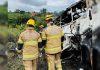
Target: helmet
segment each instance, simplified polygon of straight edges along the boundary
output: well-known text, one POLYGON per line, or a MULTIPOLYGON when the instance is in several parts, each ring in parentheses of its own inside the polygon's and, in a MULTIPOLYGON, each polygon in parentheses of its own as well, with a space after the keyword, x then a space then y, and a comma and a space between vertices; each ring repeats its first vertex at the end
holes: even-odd
POLYGON ((40 25, 41 28, 45 27, 43 26, 45 25, 40 25))
POLYGON ((46 15, 45 20, 49 20, 53 18, 53 16, 51 15, 46 15))
POLYGON ((35 26, 35 20, 31 19, 30 18, 27 22, 27 25, 30 25, 35 26))

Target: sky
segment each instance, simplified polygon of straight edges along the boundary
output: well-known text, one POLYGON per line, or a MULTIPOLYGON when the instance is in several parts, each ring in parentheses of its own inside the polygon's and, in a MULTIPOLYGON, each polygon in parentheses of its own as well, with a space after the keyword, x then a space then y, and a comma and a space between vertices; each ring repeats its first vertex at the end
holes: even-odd
POLYGON ((0 5, 4 4, 6 1, 7 0, 0 0, 0 5))
MULTIPOLYGON (((75 3, 76 0, 8 0, 8 11, 16 11, 14 10, 18 9, 31 12, 34 11, 35 11, 39 12, 42 8, 46 8, 48 12, 49 10, 51 12, 58 11, 65 10, 67 7, 74 3, 75 3)), ((0 0, 0 1, 1 1, 2 0, 0 0)))

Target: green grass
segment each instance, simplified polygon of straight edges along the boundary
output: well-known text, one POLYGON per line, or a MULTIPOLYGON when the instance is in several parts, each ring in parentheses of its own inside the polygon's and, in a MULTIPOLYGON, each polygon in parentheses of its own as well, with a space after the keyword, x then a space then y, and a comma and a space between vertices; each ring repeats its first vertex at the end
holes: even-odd
MULTIPOLYGON (((19 35, 24 30, 21 28, 21 26, 17 26, 17 28, 7 27, 7 26, 0 26, 0 43, 1 44, 0 47, 3 46, 4 48, 3 49, 9 48, 7 50, 9 50, 10 45, 9 46, 6 46, 8 42, 11 42, 11 41, 14 42, 15 39, 15 42, 17 42, 17 39, 19 35), (6 46, 6 47, 5 46, 6 46)), ((13 56, 16 55, 14 52, 11 53, 11 52, 8 52, 9 54, 8 54, 8 63, 7 63, 7 70, 24 70, 24 68, 23 68, 22 59, 17 58, 17 56, 13 56)), ((12 44, 11 45, 12 45, 12 44)), ((13 47, 13 46, 12 47, 13 47)))
POLYGON ((0 13, 5 13, 6 15, 7 11, 7 7, 1 6, 0 4, 0 13))
POLYGON ((25 26, 20 27, 22 26, 18 26, 17 24, 17 28, 15 28, 4 26, 0 26, 0 40, 1 38, 0 43, 2 44, 6 44, 8 42, 13 41, 11 42, 16 42, 18 38, 18 37, 20 34, 20 33, 25 29, 21 28, 25 26))
POLYGON ((11 35, 18 36, 20 33, 22 31, 16 28, 13 28, 2 26, 0 26, 0 34, 1 34, 6 37, 9 35, 7 34, 13 34, 11 35))
POLYGON ((8 19, 7 18, 8 13, 7 12, 7 7, 3 6, 0 5, 0 22, 2 23, 6 23, 8 19))

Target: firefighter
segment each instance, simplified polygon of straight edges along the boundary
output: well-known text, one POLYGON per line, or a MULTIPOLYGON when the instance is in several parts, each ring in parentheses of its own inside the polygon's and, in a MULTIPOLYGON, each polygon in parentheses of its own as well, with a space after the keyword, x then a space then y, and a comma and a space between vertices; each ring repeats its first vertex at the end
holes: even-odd
POLYGON ((86 5, 87 9, 92 7, 93 3, 93 1, 91 0, 86 0, 86 5))
POLYGON ((18 46, 17 50, 19 53, 22 49, 23 53, 22 51, 23 57, 23 65, 25 66, 25 70, 36 70, 37 68, 37 59, 39 55, 39 47, 41 50, 42 44, 41 43, 42 41, 39 33, 34 30, 35 21, 33 19, 29 19, 27 22, 27 26, 25 31, 20 34, 18 42, 18 46))
POLYGON ((46 28, 42 33, 42 37, 43 41, 42 42, 43 46, 45 46, 45 51, 47 58, 48 66, 48 70, 55 70, 55 65, 57 69, 58 70, 62 70, 61 59, 60 59, 62 48, 61 47, 61 43, 62 43, 64 39, 64 35, 62 30, 61 27, 54 25, 53 24, 52 19, 52 15, 47 15, 45 18, 46 24, 47 22, 47 27, 46 28))
POLYGON ((45 28, 44 25, 40 25, 39 28, 40 29, 40 33, 42 33, 42 30, 43 32, 45 28))
POLYGON ((35 11, 31 13, 31 17, 34 21, 36 14, 36 12, 35 11))

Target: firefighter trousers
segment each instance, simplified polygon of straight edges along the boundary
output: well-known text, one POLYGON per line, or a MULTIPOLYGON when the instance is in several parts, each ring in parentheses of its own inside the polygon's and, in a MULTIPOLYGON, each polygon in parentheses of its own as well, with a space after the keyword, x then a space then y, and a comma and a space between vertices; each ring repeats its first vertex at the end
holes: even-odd
POLYGON ((58 70, 62 70, 61 59, 60 60, 61 53, 56 53, 58 54, 47 54, 48 67, 48 70, 55 70, 55 66, 57 69, 58 70))
POLYGON ((23 64, 25 68, 25 70, 36 70, 37 68, 37 59, 33 60, 25 60, 24 59, 23 64))

